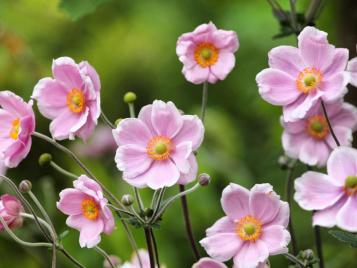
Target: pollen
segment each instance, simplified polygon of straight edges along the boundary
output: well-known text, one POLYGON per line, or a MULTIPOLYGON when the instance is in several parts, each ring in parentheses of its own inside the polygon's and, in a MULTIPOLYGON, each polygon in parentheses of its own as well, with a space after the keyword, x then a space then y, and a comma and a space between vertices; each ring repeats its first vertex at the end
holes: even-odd
POLYGON ((99 216, 99 207, 97 203, 92 199, 88 198, 89 199, 83 199, 82 204, 81 202, 82 212, 83 216, 90 220, 96 220, 99 216))
POLYGON ((320 140, 325 138, 329 133, 329 129, 327 121, 325 117, 321 115, 316 115, 311 117, 307 120, 306 129, 308 134, 314 138, 320 140))
POLYGON ((164 136, 156 136, 149 141, 147 145, 147 153, 149 156, 155 160, 159 160, 159 161, 168 159, 173 148, 172 141, 168 138, 164 136))
POLYGON ((205 68, 213 65, 217 62, 219 55, 219 51, 213 44, 205 42, 198 44, 194 52, 194 57, 195 61, 202 67, 205 68))
POLYGON ((244 217, 239 220, 236 226, 236 232, 237 234, 242 240, 247 241, 256 241, 261 236, 262 232, 262 225, 260 221, 254 217, 250 215, 244 217))
POLYGON ((75 113, 79 113, 83 111, 85 107, 85 98, 83 93, 82 90, 81 90, 77 88, 73 88, 68 94, 67 97, 67 105, 71 111, 75 113))
POLYGON ((19 135, 21 132, 21 120, 18 118, 16 118, 16 119, 12 121, 12 126, 9 134, 10 138, 11 138, 15 140, 17 140, 19 136, 19 135))
POLYGON ((317 88, 320 84, 323 78, 321 73, 318 69, 314 68, 305 68, 304 70, 300 72, 296 80, 296 85, 299 91, 306 94, 310 93, 312 91, 316 90, 317 88))

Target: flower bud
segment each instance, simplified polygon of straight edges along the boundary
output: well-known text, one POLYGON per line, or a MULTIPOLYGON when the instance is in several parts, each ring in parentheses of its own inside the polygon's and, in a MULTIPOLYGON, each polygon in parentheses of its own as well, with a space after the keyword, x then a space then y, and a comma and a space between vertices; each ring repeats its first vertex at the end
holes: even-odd
POLYGON ((39 160, 39 165, 43 167, 47 165, 49 165, 52 160, 52 158, 51 154, 47 153, 45 153, 40 156, 38 162, 39 160))
MULTIPOLYGON (((114 266, 115 267, 119 267, 120 264, 121 266, 121 261, 117 256, 111 255, 110 254, 109 258, 111 262, 114 266)), ((108 261, 109 260, 105 260, 103 266, 105 268, 112 268, 112 267, 108 261)))
POLYGON ((31 191, 32 187, 32 183, 28 180, 22 180, 20 183, 18 188, 21 193, 27 193, 27 192, 31 191))
POLYGON ((284 170, 286 170, 289 166, 290 158, 285 155, 281 155, 283 156, 280 156, 278 160, 278 164, 279 164, 281 169, 284 170))
POLYGON ((125 194, 127 195, 123 195, 121 201, 124 206, 131 206, 134 202, 133 197, 129 194, 125 194))
POLYGON ((124 95, 124 99, 123 97, 125 103, 133 103, 136 99, 137 98, 135 93, 133 92, 128 92, 124 95))
POLYGON ((209 177, 211 176, 206 173, 203 173, 199 175, 198 180, 200 185, 203 186, 207 186, 210 182, 211 178, 209 177))
POLYGON ((302 251, 301 255, 302 259, 309 260, 315 259, 314 258, 314 252, 310 249, 305 249, 307 250, 302 251))

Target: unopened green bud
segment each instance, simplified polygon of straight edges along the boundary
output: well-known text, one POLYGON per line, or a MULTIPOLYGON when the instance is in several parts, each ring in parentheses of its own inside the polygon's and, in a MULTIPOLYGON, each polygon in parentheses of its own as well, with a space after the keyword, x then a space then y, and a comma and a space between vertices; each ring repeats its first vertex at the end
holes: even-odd
POLYGON ((123 194, 121 201, 124 206, 131 206, 134 202, 133 197, 129 194, 125 194, 124 196, 123 194))
POLYGON ((52 158, 51 154, 47 153, 42 154, 39 158, 39 165, 43 167, 47 165, 49 165, 52 160, 52 158))
POLYGON ((26 193, 30 191, 31 191, 32 187, 32 183, 28 180, 25 180, 21 181, 18 188, 21 193, 26 193))
POLYGON ((203 186, 207 186, 210 182, 211 179, 209 174, 205 173, 203 173, 199 175, 198 180, 200 185, 203 186))
POLYGON ((133 103, 137 98, 136 94, 133 92, 128 92, 124 95, 124 99, 123 97, 125 103, 133 103))

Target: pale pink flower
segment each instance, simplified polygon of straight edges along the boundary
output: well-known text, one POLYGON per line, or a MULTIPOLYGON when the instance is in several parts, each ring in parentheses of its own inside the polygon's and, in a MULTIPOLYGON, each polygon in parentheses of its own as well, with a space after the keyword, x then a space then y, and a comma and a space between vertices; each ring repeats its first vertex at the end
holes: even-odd
POLYGON ((80 231, 80 236, 79 241, 81 247, 86 247, 91 248, 97 245, 101 240, 101 233, 111 234, 115 227, 114 219, 111 210, 107 207, 108 201, 103 195, 101 187, 93 180, 82 174, 78 179, 74 181, 74 188, 64 189, 60 194, 60 200, 57 204, 57 207, 60 211, 69 216, 66 221, 66 224, 71 227, 80 231))
POLYGON ((274 192, 271 184, 256 184, 250 191, 236 184, 232 183, 224 189, 221 200, 221 203, 226 216, 218 220, 213 226, 206 230, 206 238, 200 241, 201 244, 212 258, 223 262, 233 258, 234 267, 241 268, 245 268, 258 267, 268 259, 269 255, 273 255, 282 254, 288 252, 287 246, 290 241, 290 233, 286 230, 289 219, 289 207, 288 203, 281 201, 279 196, 274 192))
POLYGON ((188 81, 196 84, 200 84, 204 82, 215 83, 219 80, 224 80, 234 67, 235 65, 235 58, 234 53, 238 50, 239 44, 237 34, 233 31, 229 31, 218 29, 216 27, 211 21, 210 23, 200 25, 192 32, 181 35, 177 41, 176 52, 180 61, 184 64, 182 71, 188 81))
POLYGON ((194 153, 200 145, 203 139, 204 129, 202 122, 197 116, 189 115, 181 115, 179 111, 172 102, 164 103, 166 102, 155 100, 152 105, 148 105, 142 108, 137 118, 130 118, 122 120, 113 132, 114 137, 118 145, 115 161, 119 170, 123 171, 123 179, 130 184, 137 187, 148 187, 155 189, 172 186, 176 183, 185 184, 195 179, 197 172, 197 162, 194 153))
MULTIPOLYGON (((355 87, 357 87, 357 57, 355 57, 349 61, 347 67, 347 72, 349 75, 349 83, 353 85, 355 87)), ((356 49, 357 51, 357 47, 356 45, 356 49)))
MULTIPOLYGON (((8 226, 12 229, 21 227, 23 222, 23 217, 19 214, 24 211, 23 207, 20 201, 14 196, 6 194, 5 194, 0 197, 0 217, 2 217, 8 226)), ((4 230, 4 227, 0 221, 0 231, 4 230)))
POLYGON ((43 116, 53 120, 50 125, 50 131, 53 137, 58 140, 68 139, 72 139, 76 136, 86 140, 92 133, 97 123, 97 120, 100 115, 100 83, 99 76, 91 65, 87 62, 83 60, 80 64, 76 64, 73 59, 66 57, 62 57, 53 61, 52 68, 53 77, 47 77, 40 80, 35 87, 32 98, 36 99, 39 110, 43 116))
POLYGON ((0 96, 0 158, 3 159, 5 166, 12 168, 18 166, 21 161, 28 155, 32 144, 32 140, 31 136, 35 129, 35 117, 32 108, 32 101, 25 103, 22 98, 9 91, 1 91, 0 96))
POLYGON ((357 150, 349 147, 337 147, 331 154, 327 163, 327 175, 318 172, 310 171, 305 173, 299 178, 295 180, 295 188, 296 192, 294 197, 297 203, 305 210, 316 211, 313 216, 313 225, 317 225, 330 228, 336 225, 340 228, 352 232, 357 232, 357 150))
MULTIPOLYGON (((286 154, 290 157, 299 159, 302 162, 311 166, 325 166, 328 158, 333 149, 337 146, 331 134, 321 106, 317 104, 309 110, 304 119, 301 119, 294 122, 284 122, 282 119, 282 123, 284 130, 282 137, 282 143, 286 154)), ((357 129, 357 109, 353 106, 340 100, 330 104, 326 103, 327 112, 335 134, 341 145, 350 146, 352 141, 352 133, 357 129)))
POLYGON ((111 263, 112 265, 113 263, 114 267, 119 268, 120 268, 121 262, 120 258, 114 255, 110 255, 109 257, 109 259, 110 257, 111 265, 107 259, 105 259, 103 264, 103 268, 112 268, 111 263))
POLYGON ((224 263, 216 261, 216 260, 209 258, 205 257, 203 258, 202 258, 196 263, 191 267, 194 268, 227 268, 227 267, 224 263))
MULTIPOLYGON (((139 255, 133 254, 131 261, 129 262, 124 263, 121 267, 121 268, 150 268, 150 258, 148 253, 147 250, 143 249, 139 249, 138 251, 139 255), (142 267, 140 266, 140 262, 141 261, 142 267), (140 257, 140 261, 139 261, 139 259, 140 257)), ((161 265, 162 268, 166 267, 161 265)), ((155 267, 157 267, 156 265, 155 267)))
POLYGON ((346 86, 348 82, 344 73, 348 60, 348 49, 336 48, 327 41, 327 33, 310 26, 304 28, 298 37, 298 48, 289 46, 280 46, 273 49, 269 52, 269 64, 270 68, 264 70, 259 73, 256 78, 259 88, 259 92, 263 99, 274 105, 283 106, 284 121, 293 121, 304 118, 309 109, 321 99, 327 102, 335 101, 343 96, 347 91, 346 86))

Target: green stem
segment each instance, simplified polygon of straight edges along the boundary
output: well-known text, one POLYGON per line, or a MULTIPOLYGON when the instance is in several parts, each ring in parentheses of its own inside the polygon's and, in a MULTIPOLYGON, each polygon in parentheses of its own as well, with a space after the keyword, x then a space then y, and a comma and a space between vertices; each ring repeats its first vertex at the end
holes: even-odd
POLYGON ((144 229, 148 252, 150 261, 150 268, 155 268, 155 263, 154 259, 153 248, 152 244, 150 227, 145 227, 144 229))
POLYGON ((112 123, 111 122, 108 118, 103 112, 102 110, 101 114, 101 117, 104 123, 108 125, 108 127, 113 128, 111 129, 115 129, 117 127, 112 123))
POLYGON ((321 237, 320 228, 319 226, 314 226, 314 231, 315 241, 317 253, 319 260, 319 268, 324 268, 323 250, 322 245, 322 241, 321 237))
POLYGON ((203 85, 202 96, 201 113, 200 117, 202 121, 203 123, 205 119, 206 108, 207 106, 208 96, 208 82, 204 82, 203 85))
POLYGON ((283 254, 286 258, 298 265, 302 268, 305 268, 306 267, 304 263, 302 262, 297 258, 293 255, 288 253, 284 253, 286 254, 283 254))
POLYGON ((305 16, 305 21, 306 19, 307 24, 309 24, 314 21, 318 12, 320 6, 322 2, 322 0, 312 0, 309 6, 305 16))
POLYGON ((81 268, 85 268, 85 266, 83 265, 78 261, 71 255, 70 254, 69 252, 62 247, 59 248, 59 249, 62 254, 64 255, 78 267, 81 268))
POLYGON ((111 267, 112 268, 116 268, 114 264, 113 264, 109 255, 102 249, 98 246, 96 246, 93 248, 107 260, 111 267))
POLYGON ((160 268, 159 254, 157 245, 153 230, 151 228, 150 230, 151 237, 153 244, 154 249, 156 264, 157 264, 157 268, 160 268))
POLYGON ((64 169, 58 165, 53 161, 51 161, 50 164, 50 166, 54 168, 55 170, 64 175, 70 178, 75 180, 78 179, 78 176, 64 169))
POLYGON ((297 28, 297 23, 296 8, 295 3, 296 5, 296 0, 290 0, 291 16, 291 24, 292 28, 295 33, 297 33, 300 31, 297 28))
POLYGON ((155 207, 153 206, 154 204, 152 206, 153 210, 153 214, 150 221, 148 222, 152 223, 154 220, 159 211, 166 188, 164 187, 159 190, 158 197, 155 204, 155 207))

